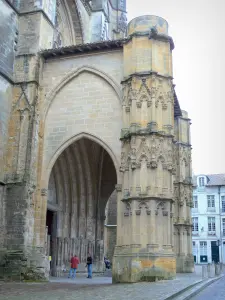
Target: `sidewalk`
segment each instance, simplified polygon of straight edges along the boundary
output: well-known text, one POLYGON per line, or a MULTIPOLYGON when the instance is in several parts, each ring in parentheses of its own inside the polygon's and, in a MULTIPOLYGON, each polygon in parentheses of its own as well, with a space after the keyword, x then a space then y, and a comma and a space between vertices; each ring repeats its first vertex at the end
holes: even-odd
POLYGON ((95 300, 99 299, 110 300, 119 299, 123 300, 126 299, 143 300, 147 299, 156 300, 164 300, 178 292, 195 284, 202 282, 202 279, 200 269, 197 268, 195 273, 191 274, 177 274, 176 280, 162 281, 147 283, 149 282, 144 282, 132 284, 122 284, 112 285, 112 279, 109 277, 104 277, 94 276, 93 279, 87 279, 85 274, 78 274, 77 279, 59 278, 51 278, 51 282, 45 283, 0 283, 0 300, 46 300, 59 300, 57 299, 74 300, 78 299, 81 300, 95 300))

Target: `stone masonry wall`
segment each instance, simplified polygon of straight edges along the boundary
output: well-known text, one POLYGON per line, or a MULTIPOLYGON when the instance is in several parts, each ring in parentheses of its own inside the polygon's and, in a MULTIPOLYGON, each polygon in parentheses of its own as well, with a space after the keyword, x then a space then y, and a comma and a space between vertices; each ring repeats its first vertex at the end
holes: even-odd
POLYGON ((8 77, 11 78, 13 77, 13 68, 14 58, 16 47, 18 31, 17 30, 17 16, 15 12, 4 0, 0 0, 0 33, 1 31, 0 38, 0 71, 8 77))
POLYGON ((5 0, 0 0, 0 58, 0 181, 4 181, 4 173, 3 175, 4 168, 4 164, 3 157, 6 150, 6 146, 8 133, 8 123, 10 114, 11 106, 11 100, 12 94, 10 81, 13 79, 13 66, 16 47, 17 37, 17 16, 14 10, 7 4, 5 0))
POLYGON ((11 95, 12 93, 11 88, 11 84, 4 78, 0 76, 0 181, 4 181, 4 156, 6 149, 7 140, 8 134, 8 123, 10 114, 11 106, 11 95))
POLYGON ((119 140, 121 127, 121 103, 119 97, 113 87, 106 81, 108 76, 115 86, 118 85, 118 92, 120 92, 119 84, 121 77, 121 64, 122 56, 120 52, 97 55, 92 55, 85 57, 63 59, 55 61, 48 61, 43 68, 42 91, 44 112, 51 102, 46 121, 45 128, 44 159, 44 166, 47 166, 56 150, 65 142, 77 134, 85 132, 96 136, 105 142, 113 151, 115 156, 119 159, 120 155, 120 144, 119 140), (74 73, 74 77, 58 92, 52 100, 49 96, 51 90, 55 91, 55 87, 60 85, 61 81, 66 78, 70 78, 68 74, 74 73), (84 71, 76 73, 79 68, 84 71), (108 73, 106 77, 104 73, 108 73))

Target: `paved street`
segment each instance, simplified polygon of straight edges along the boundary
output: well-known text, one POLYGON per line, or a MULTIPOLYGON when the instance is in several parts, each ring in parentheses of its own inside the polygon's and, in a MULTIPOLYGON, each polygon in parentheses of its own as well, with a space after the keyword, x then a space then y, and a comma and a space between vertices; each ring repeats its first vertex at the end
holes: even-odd
POLYGON ((218 281, 208 287, 201 292, 197 295, 194 297, 190 299, 192 300, 209 300, 207 299, 214 300, 224 300, 225 298, 225 276, 218 281))
POLYGON ((195 282, 199 282, 202 278, 196 274, 189 275, 191 274, 178 274, 176 280, 165 281, 161 281, 154 283, 147 283, 147 282, 132 284, 125 284, 111 285, 111 277, 95 277, 91 280, 85 278, 85 275, 77 277, 75 280, 64 278, 56 278, 52 280, 52 282, 42 284, 38 283, 0 283, 0 300, 58 300, 89 300, 87 299, 96 300, 107 300, 122 299, 120 300, 128 299, 143 300, 147 299, 162 300, 195 282))

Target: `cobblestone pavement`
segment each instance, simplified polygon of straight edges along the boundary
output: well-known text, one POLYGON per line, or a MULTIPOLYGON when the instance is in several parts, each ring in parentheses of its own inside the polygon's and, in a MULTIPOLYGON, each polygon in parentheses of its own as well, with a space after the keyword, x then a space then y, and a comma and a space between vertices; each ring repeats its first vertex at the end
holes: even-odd
POLYGON ((95 277, 92 279, 88 279, 79 275, 75 280, 64 278, 58 279, 60 278, 53 279, 52 282, 44 283, 0 283, 0 300, 57 300, 61 299, 70 300, 89 300, 87 299, 98 300, 130 299, 141 300, 147 299, 158 300, 162 300, 167 297, 192 284, 201 280, 200 276, 196 274, 177 274, 177 278, 169 281, 161 281, 154 283, 147 283, 147 282, 131 284, 125 284, 111 285, 111 278, 105 277, 95 277))
POLYGON ((209 286, 197 295, 194 297, 190 299, 192 300, 208 300, 206 299, 215 300, 224 300, 225 298, 225 276, 221 278, 221 279, 209 286))

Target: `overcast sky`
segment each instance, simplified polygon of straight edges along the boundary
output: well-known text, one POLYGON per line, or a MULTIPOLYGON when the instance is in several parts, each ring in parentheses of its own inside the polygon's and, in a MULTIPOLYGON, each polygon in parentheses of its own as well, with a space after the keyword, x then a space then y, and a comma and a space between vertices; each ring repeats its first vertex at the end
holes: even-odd
POLYGON ((225 96, 223 92, 225 89, 225 17, 225 0, 157 0, 153 1, 149 0, 127 0, 128 21, 138 16, 148 14, 157 15, 167 20, 169 24, 169 34, 173 38, 175 45, 173 57, 174 81, 178 98, 182 109, 188 111, 189 116, 192 120, 191 130, 192 144, 192 161, 193 173, 198 174, 225 173, 225 124, 224 120, 225 108, 225 96))

